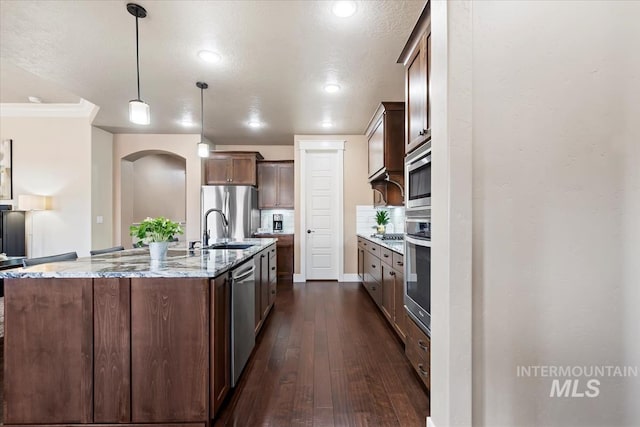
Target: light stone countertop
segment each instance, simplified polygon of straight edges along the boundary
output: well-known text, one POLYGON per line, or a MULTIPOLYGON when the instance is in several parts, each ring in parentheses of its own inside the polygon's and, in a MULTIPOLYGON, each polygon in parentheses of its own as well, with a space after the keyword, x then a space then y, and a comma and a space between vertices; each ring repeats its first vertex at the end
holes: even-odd
POLYGON ((166 260, 160 261, 151 261, 148 248, 132 249, 88 257, 83 257, 76 260, 36 265, 30 267, 10 270, 0 271, 0 278, 142 278, 146 277, 187 278, 212 278, 222 274, 252 257, 257 253, 275 243, 278 239, 270 238, 250 238, 236 241, 232 243, 250 243, 255 245, 243 250, 211 249, 201 249, 189 250, 180 244, 169 247, 166 260))
POLYGON ((368 240, 379 245, 397 253, 404 255, 404 240, 384 240, 362 233, 357 233, 357 236, 368 240))

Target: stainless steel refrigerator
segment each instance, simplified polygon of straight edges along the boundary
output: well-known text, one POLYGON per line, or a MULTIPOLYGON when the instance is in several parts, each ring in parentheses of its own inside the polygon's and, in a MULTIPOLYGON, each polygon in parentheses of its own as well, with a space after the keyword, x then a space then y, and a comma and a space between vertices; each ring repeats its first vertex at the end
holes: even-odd
MULTIPOLYGON (((258 198, 256 188, 251 186, 201 186, 201 237, 204 232, 204 213, 213 208, 220 209, 225 215, 229 223, 229 239, 233 240, 252 237, 260 225, 260 212, 258 208, 258 198)), ((207 225, 210 235, 210 241, 224 237, 224 228, 220 215, 213 212, 208 215, 207 225)))

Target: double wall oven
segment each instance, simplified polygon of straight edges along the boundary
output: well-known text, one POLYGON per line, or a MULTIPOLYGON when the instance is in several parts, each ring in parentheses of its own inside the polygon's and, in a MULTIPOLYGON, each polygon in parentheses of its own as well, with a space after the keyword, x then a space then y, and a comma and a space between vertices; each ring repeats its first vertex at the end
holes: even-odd
POLYGON ((430 336, 431 319, 431 160, 431 140, 406 156, 405 175, 405 217, 405 305, 409 314, 426 334, 430 336))

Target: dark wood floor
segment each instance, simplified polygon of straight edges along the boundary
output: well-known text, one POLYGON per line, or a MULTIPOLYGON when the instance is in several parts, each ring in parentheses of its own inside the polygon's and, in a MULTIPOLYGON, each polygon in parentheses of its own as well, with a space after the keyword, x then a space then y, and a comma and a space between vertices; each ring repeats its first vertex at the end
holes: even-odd
POLYGON ((312 282, 279 287, 275 310, 271 315, 257 343, 255 350, 238 387, 218 419, 216 426, 403 426, 424 426, 428 412, 428 397, 404 355, 402 347, 367 294, 355 283, 346 284, 312 282))
MULTIPOLYGON (((403 349, 369 297, 357 284, 345 284, 312 282, 307 284, 279 285, 276 305, 258 340, 254 353, 239 384, 216 422, 216 426, 385 426, 424 426, 428 411, 428 398, 403 353, 403 349)), ((0 343, 0 398, 2 398, 3 360, 3 339, 0 343)), ((2 405, 0 405, 0 420, 2 420, 2 405)))

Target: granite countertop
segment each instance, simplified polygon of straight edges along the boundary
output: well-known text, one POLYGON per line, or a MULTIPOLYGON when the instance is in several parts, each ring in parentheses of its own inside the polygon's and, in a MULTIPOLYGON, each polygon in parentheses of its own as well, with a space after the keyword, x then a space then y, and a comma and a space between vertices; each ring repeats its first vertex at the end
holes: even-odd
POLYGON ((379 245, 397 253, 404 255, 404 240, 384 240, 362 233, 357 233, 357 236, 364 238, 379 245))
POLYGON ((149 250, 145 248, 127 250, 88 257, 77 258, 77 260, 43 264, 30 267, 4 271, 0 271, 0 278, 142 278, 146 277, 189 278, 213 278, 240 264, 272 244, 276 243, 276 239, 268 238, 251 238, 233 241, 255 244, 245 250, 201 249, 189 250, 179 242, 169 247, 166 260, 160 261, 152 261, 149 257, 149 250))

